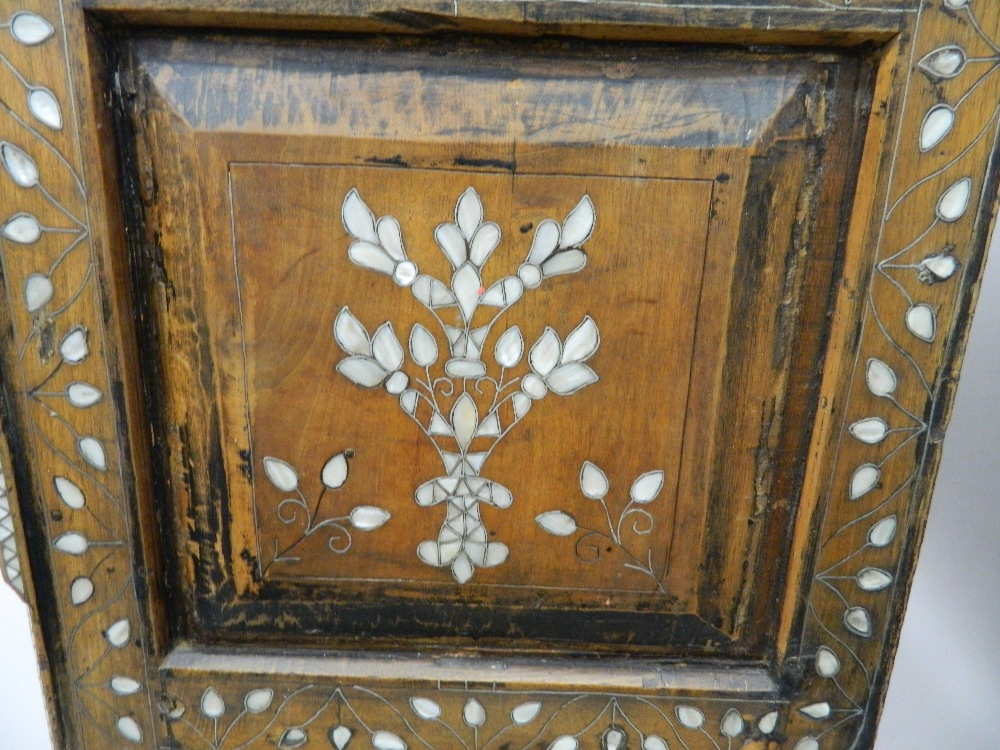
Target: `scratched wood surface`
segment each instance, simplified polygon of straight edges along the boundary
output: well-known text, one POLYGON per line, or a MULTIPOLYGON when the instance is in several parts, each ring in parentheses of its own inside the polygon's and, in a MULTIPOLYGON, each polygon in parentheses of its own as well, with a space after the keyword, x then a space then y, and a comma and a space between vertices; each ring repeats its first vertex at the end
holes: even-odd
POLYGON ((3 313, 3 426, 8 446, 3 546, 5 578, 19 580, 36 617, 59 741, 69 748, 141 747, 611 748, 862 748, 872 743, 995 203, 1000 9, 977 0, 664 3, 309 3, 32 0, 10 10, 0 51, 3 313), (566 241, 525 260, 540 225, 566 241), (395 243, 386 215, 399 220, 406 256, 395 243))

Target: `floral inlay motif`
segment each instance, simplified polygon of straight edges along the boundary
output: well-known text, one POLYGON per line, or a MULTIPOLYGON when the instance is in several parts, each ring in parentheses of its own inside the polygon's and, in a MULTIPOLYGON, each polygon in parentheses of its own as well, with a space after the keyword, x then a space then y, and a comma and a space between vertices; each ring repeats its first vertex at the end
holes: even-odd
POLYGON ((614 523, 606 501, 610 488, 610 482, 602 469, 590 461, 585 461, 580 472, 580 488, 585 497, 601 505, 607 524, 607 531, 587 528, 579 524, 573 515, 562 510, 546 511, 535 518, 539 526, 552 535, 563 537, 575 536, 580 532, 575 545, 576 556, 580 561, 590 564, 597 563, 609 542, 625 556, 624 568, 644 574, 651 578, 659 592, 666 593, 661 579, 666 573, 658 573, 654 568, 651 545, 647 545, 645 555, 628 545, 625 535, 644 537, 650 535, 656 525, 653 516, 642 507, 657 499, 664 483, 664 472, 659 470, 646 472, 638 477, 631 486, 628 500, 614 523))
POLYGON ((445 503, 445 518, 437 539, 420 542, 416 555, 429 566, 450 568, 455 581, 466 583, 478 567, 500 566, 510 554, 504 542, 491 541, 480 514, 481 503, 504 509, 514 502, 510 490, 480 475, 484 464, 493 449, 538 401, 550 393, 566 397, 598 381, 598 376, 586 363, 601 345, 597 324, 587 315, 565 339, 548 326, 528 350, 528 371, 512 377, 509 371, 520 366, 526 345, 519 326, 510 326, 496 340, 492 354, 500 374, 492 378, 483 359, 495 323, 529 290, 556 276, 579 272, 588 261, 582 247, 592 234, 596 217, 592 200, 585 195, 561 224, 548 218, 538 224, 526 259, 516 272, 485 288, 482 269, 502 239, 499 225, 484 219, 483 206, 477 191, 470 186, 457 201, 454 222, 440 223, 434 233, 435 241, 454 271, 449 284, 421 272, 406 253, 399 222, 389 215, 377 219, 355 189, 347 193, 342 210, 343 225, 354 239, 347 254, 356 265, 390 276, 399 286, 410 288, 415 298, 431 313, 443 331, 450 355, 443 367, 445 376, 434 378, 430 372, 441 356, 437 339, 423 324, 413 324, 408 341, 409 358, 423 373, 412 377, 404 372, 405 352, 390 321, 382 324, 372 333, 344 306, 334 324, 334 338, 347 356, 337 364, 337 370, 350 381, 365 388, 383 388, 418 425, 439 454, 446 473, 419 485, 414 500, 423 508, 445 503), (452 323, 444 322, 443 313, 450 314, 452 323))

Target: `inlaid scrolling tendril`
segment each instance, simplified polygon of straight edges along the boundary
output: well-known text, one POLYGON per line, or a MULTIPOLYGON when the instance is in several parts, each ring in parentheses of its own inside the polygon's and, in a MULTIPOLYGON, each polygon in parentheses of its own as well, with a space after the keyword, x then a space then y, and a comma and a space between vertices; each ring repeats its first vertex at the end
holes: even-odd
POLYGON ((431 368, 440 360, 437 338, 420 322, 412 325, 408 341, 409 358, 423 374, 412 378, 403 371, 406 354, 390 322, 381 324, 372 336, 346 306, 335 320, 334 337, 347 356, 336 365, 339 373, 362 388, 384 388, 421 429, 437 451, 447 473, 422 484, 415 492, 415 501, 423 508, 444 503, 447 512, 437 539, 420 542, 416 556, 431 567, 449 567, 456 582, 467 583, 477 568, 501 565, 510 553, 504 542, 492 541, 481 519, 480 505, 508 508, 514 500, 508 488, 480 476, 483 464, 499 442, 524 418, 534 403, 550 393, 567 397, 598 381, 598 376, 586 363, 597 351, 601 341, 596 323, 588 316, 564 339, 548 326, 528 351, 528 372, 511 377, 510 372, 521 363, 526 343, 518 325, 507 328, 495 342, 493 357, 500 373, 491 377, 482 356, 495 323, 527 292, 553 277, 580 272, 588 262, 582 247, 593 233, 596 216, 591 198, 584 196, 561 224, 548 218, 539 223, 526 259, 515 274, 484 287, 482 269, 502 239, 499 225, 485 220, 480 195, 470 186, 456 203, 454 222, 440 223, 433 236, 454 271, 449 285, 420 271, 406 253, 399 222, 389 215, 377 219, 354 188, 346 195, 342 212, 343 224, 354 240, 347 251, 352 263, 391 277, 400 287, 410 287, 414 296, 434 317, 446 338, 450 354, 441 377, 432 377, 431 368), (444 310, 454 315, 454 323, 446 323, 441 316, 444 310))

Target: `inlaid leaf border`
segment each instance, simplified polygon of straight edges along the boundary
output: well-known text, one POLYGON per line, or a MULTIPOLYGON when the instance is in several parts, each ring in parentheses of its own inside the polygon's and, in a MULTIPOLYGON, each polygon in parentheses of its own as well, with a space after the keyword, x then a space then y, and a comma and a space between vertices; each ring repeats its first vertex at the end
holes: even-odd
MULTIPOLYGON (((700 697, 482 691, 439 685, 434 690, 380 691, 356 685, 215 686, 180 677, 165 679, 156 702, 141 610, 142 587, 131 554, 137 535, 130 508, 109 363, 90 214, 91 201, 83 155, 67 27, 82 23, 79 7, 64 0, 25 0, 0 27, 0 178, 6 182, 0 197, 0 250, 8 331, 5 392, 15 396, 17 423, 29 438, 14 444, 13 460, 27 462, 37 486, 65 664, 64 708, 74 746, 199 747, 248 747, 258 741, 283 747, 332 746, 342 750, 363 734, 379 750, 411 747, 485 749, 501 734, 525 748, 730 748, 752 739, 772 739, 793 750, 858 748, 870 741, 883 656, 892 636, 920 529, 913 519, 926 498, 951 389, 950 365, 965 332, 964 305, 981 264, 992 194, 986 165, 995 146, 1000 105, 974 126, 955 127, 971 114, 970 99, 999 91, 1000 29, 985 28, 976 12, 986 0, 925 0, 920 3, 876 253, 840 441, 833 467, 796 655, 805 675, 798 695, 788 706, 769 700, 710 701, 700 697), (902 221, 903 207, 931 191, 937 197, 923 227, 902 221), (298 702, 317 706, 307 723, 283 725, 283 711, 298 702), (229 718, 250 728, 207 738, 206 728, 229 718), (433 722, 446 739, 427 739, 420 722, 433 722)), ((818 14, 912 10, 913 2, 808 0, 783 6, 818 14)), ((712 3, 712 8, 769 9, 768 2, 737 1, 712 3)))

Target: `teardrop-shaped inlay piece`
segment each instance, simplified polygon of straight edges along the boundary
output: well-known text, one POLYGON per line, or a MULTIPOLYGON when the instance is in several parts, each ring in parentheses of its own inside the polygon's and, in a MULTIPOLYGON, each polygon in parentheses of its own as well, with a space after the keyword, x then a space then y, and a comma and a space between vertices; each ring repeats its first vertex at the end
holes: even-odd
POLYGON ((60 353, 64 360, 71 364, 77 364, 85 360, 89 353, 89 349, 86 330, 82 326, 77 326, 67 333, 60 345, 60 353))
POLYGON ((70 589, 70 595, 71 603, 76 606, 80 606, 90 600, 94 592, 94 585, 92 581, 89 577, 83 576, 75 579, 72 583, 70 589))
POLYGON ((858 572, 856 579, 859 588, 866 591, 880 591, 886 588, 892 584, 893 578, 887 571, 877 568, 867 567, 858 572))
POLYGON ((846 611, 844 617, 844 623, 848 630, 857 635, 864 637, 870 637, 872 633, 872 623, 870 615, 867 610, 861 607, 853 607, 846 611))
POLYGON ((410 699, 410 704, 413 711, 421 718, 431 720, 439 718, 441 714, 440 706, 433 700, 421 697, 415 697, 410 699))
POLYGON ((79 486, 65 477, 58 476, 53 479, 56 491, 61 500, 69 507, 75 510, 79 510, 85 506, 86 502, 85 496, 79 486))
POLYGON ((134 744, 140 744, 143 739, 143 735, 141 729, 136 721, 132 717, 121 717, 117 720, 116 725, 119 732, 125 739, 134 744))
POLYGON ((816 660, 816 670, 819 675, 825 678, 830 678, 839 673, 841 666, 840 660, 832 650, 825 646, 821 646, 817 649, 816 660))
POLYGON ((407 746, 405 742, 398 736, 388 731, 376 731, 372 737, 372 743, 377 750, 406 750, 407 746))
POLYGON ((36 312, 45 306, 52 299, 54 292, 54 288, 52 282, 46 275, 39 273, 32 273, 27 277, 24 287, 24 296, 26 309, 32 313, 36 312))
POLYGON ((479 701, 473 698, 468 700, 463 710, 463 717, 466 723, 472 727, 480 727, 485 723, 486 715, 485 709, 479 701))
POLYGON ((872 394, 879 397, 883 397, 891 395, 895 391, 897 384, 897 380, 894 371, 885 363, 875 358, 868 359, 868 365, 866 373, 866 382, 872 394))
POLYGON ((852 424, 848 429, 854 437, 860 441, 867 444, 876 444, 881 442, 886 437, 889 429, 887 423, 883 419, 874 417, 860 420, 852 424))
POLYGON ((831 712, 831 708, 828 702, 817 702, 806 706, 799 709, 800 713, 812 719, 820 720, 828 717, 831 712))
POLYGON ((773 731, 776 726, 779 715, 777 711, 771 711, 760 718, 757 725, 760 732, 764 734, 768 734, 773 731))
POLYGON ((745 724, 740 712, 731 708, 726 713, 723 717, 720 728, 723 735, 731 739, 736 737, 743 733, 745 724))
POLYGON ((881 548, 886 546, 892 542, 895 536, 897 525, 897 521, 895 516, 888 516, 872 526, 869 532, 868 539, 870 545, 881 548))
POLYGON ((115 622, 104 631, 104 635, 107 641, 115 648, 121 648, 128 644, 130 640, 130 624, 128 618, 124 618, 115 622))
POLYGON ((20 43, 29 46, 40 44, 50 38, 55 33, 52 25, 42 17, 32 12, 18 12, 11 20, 10 29, 12 36, 20 43))
POLYGON ((699 729, 704 724, 705 718, 704 714, 699 709, 689 706, 678 706, 675 711, 678 720, 686 727, 690 729, 699 729))
POLYGON ((89 383, 81 381, 76 381, 67 386, 66 396, 71 405, 78 408, 88 408, 100 402, 102 398, 102 392, 94 386, 89 383))
POLYGON ((875 488, 879 481, 881 476, 881 471, 875 464, 864 464, 856 469, 852 477, 850 485, 850 500, 856 500, 875 488))
POLYGON ((817 739, 811 736, 808 736, 803 738, 795 745, 794 750, 820 750, 820 746, 817 739))
POLYGON ((77 444, 79 454, 87 464, 100 471, 107 471, 107 465, 106 454, 102 443, 94 437, 82 437, 77 444))
POLYGON ((34 187, 38 183, 39 175, 37 166, 32 158, 20 148, 10 143, 5 142, 0 145, 0 159, 5 169, 15 183, 21 187, 26 188, 34 187))
POLYGON ((224 700, 215 688, 209 687, 203 693, 200 704, 201 712, 208 718, 215 719, 219 718, 224 714, 226 709, 224 700))
POLYGON ((353 734, 352 730, 343 725, 339 725, 331 729, 329 734, 330 740, 336 750, 345 750, 353 734))
POLYGON ((33 244, 41 237, 42 229, 37 219, 33 215, 25 213, 18 213, 10 218, 3 227, 2 234, 7 239, 20 244, 33 244))
POLYGON ((41 87, 30 89, 28 97, 28 108, 34 117, 47 126, 55 130, 60 130, 63 124, 61 111, 58 102, 54 96, 48 89, 41 87))
POLYGON ((932 308, 926 304, 920 303, 911 306, 906 313, 905 320, 908 330, 915 336, 923 341, 930 343, 934 340, 936 333, 936 316, 932 308))
POLYGON ((937 104, 929 110, 922 124, 919 137, 919 147, 921 152, 926 152, 938 145, 951 131, 955 122, 955 112, 951 107, 945 104, 937 104))
POLYGON ((141 683, 131 678, 123 676, 116 676, 111 678, 109 685, 110 689, 115 695, 122 696, 132 695, 138 693, 142 688, 141 683))
POLYGON ((531 701, 520 704, 513 709, 511 713, 511 717, 513 722, 518 725, 526 725, 535 719, 538 715, 542 706, 540 702, 535 701, 531 701))
POLYGON ((955 77, 964 69, 967 59, 965 51, 957 45, 947 45, 932 51, 918 62, 918 66, 931 80, 943 80, 955 77))
POLYGON ((61 552, 76 556, 83 555, 88 551, 90 544, 86 536, 78 532, 70 531, 60 535, 53 540, 54 547, 61 552))
POLYGON ((244 705, 247 711, 252 714, 258 714, 262 713, 268 709, 272 702, 274 694, 273 690, 269 688, 258 688, 250 691, 245 695, 244 705))
POLYGON ((940 219, 950 223, 958 220, 964 216, 968 207, 971 195, 972 183, 971 179, 967 177, 959 180, 949 187, 942 195, 937 206, 937 214, 940 219))

